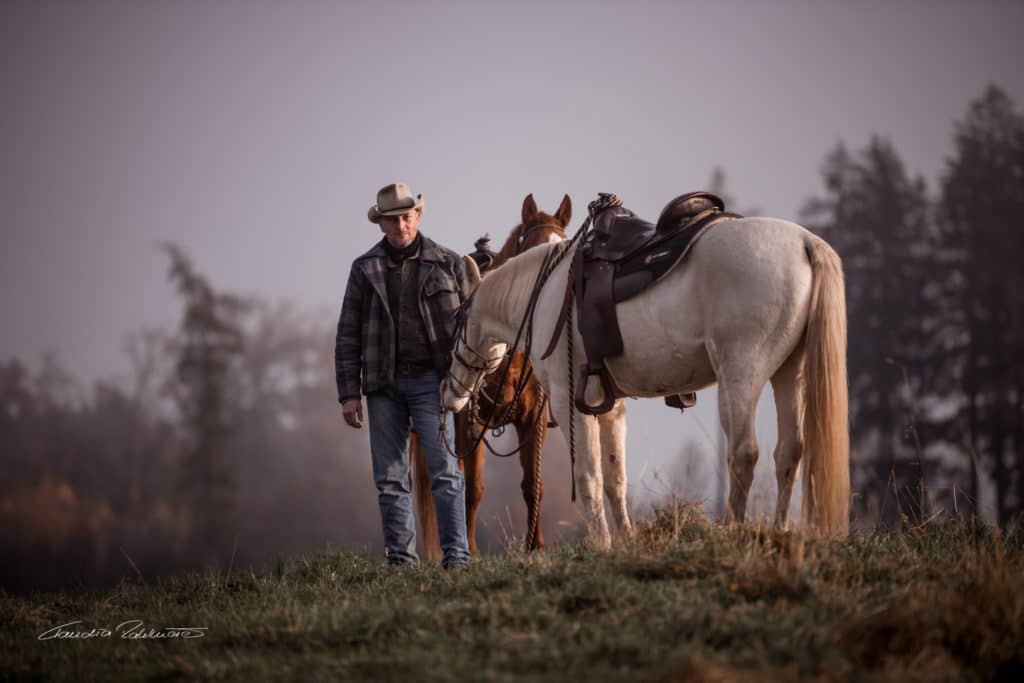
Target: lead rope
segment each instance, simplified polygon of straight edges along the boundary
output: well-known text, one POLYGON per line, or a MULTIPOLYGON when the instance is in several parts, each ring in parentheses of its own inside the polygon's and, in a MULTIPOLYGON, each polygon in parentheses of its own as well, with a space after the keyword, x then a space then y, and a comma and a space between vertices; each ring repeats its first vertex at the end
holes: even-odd
POLYGON ((568 393, 569 415, 569 437, 571 472, 571 501, 576 502, 575 457, 575 410, 574 399, 575 395, 574 376, 574 355, 572 313, 572 297, 570 293, 570 304, 567 312, 566 325, 567 348, 568 352, 568 393))
POLYGON ((541 489, 541 458, 545 435, 546 414, 548 397, 538 382, 538 391, 541 397, 538 413, 538 417, 535 423, 535 441, 536 445, 533 487, 533 501, 532 512, 530 516, 525 544, 527 549, 531 548, 535 541, 538 531, 539 525, 541 489))

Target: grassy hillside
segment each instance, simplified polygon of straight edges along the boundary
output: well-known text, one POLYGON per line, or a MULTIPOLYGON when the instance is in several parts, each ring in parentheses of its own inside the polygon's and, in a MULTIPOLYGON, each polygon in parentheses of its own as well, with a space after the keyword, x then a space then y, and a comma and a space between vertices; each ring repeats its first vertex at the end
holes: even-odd
POLYGON ((234 572, 230 577, 187 575, 159 585, 125 583, 114 590, 26 597, 0 595, 0 679, 23 680, 577 680, 835 680, 1021 680, 1024 675, 1024 536, 959 523, 822 541, 759 528, 709 524, 691 508, 675 505, 659 510, 626 547, 604 554, 567 546, 533 556, 517 552, 481 558, 469 571, 447 574, 434 567, 393 570, 364 555, 344 552, 286 561, 269 573, 234 572), (128 620, 144 620, 143 628, 206 627, 202 638, 124 639, 115 627, 128 620), (67 631, 110 628, 110 637, 37 640, 45 630, 81 619, 67 631))

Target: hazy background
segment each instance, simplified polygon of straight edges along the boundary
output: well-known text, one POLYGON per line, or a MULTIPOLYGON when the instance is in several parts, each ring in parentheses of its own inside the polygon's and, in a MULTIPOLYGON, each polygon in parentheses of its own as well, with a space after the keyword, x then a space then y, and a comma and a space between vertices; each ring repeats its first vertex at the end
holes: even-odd
MULTIPOLYGON (((840 141, 859 149, 876 133, 895 140, 910 172, 935 182, 951 149, 954 122, 990 82, 1024 102, 1021 38, 1024 5, 1017 2, 416 3, 372 2, 7 2, 0 7, 0 220, 4 236, 0 259, 0 359, 16 358, 37 369, 46 350, 86 386, 99 379, 129 387, 135 375, 125 348, 126 333, 146 328, 170 330, 181 324, 182 301, 167 278, 169 261, 159 242, 176 242, 215 289, 292 304, 323 324, 320 365, 330 386, 333 333, 350 262, 381 236, 365 216, 379 186, 401 179, 426 198, 423 232, 463 254, 484 231, 499 241, 516 222, 526 193, 552 212, 565 192, 574 199, 574 229, 597 191, 616 192, 638 214, 653 219, 671 196, 707 186, 715 168, 725 169, 725 189, 741 209, 796 220, 809 197, 823 191, 821 172, 824 156, 840 141)), ((714 391, 705 391, 696 410, 681 417, 656 401, 629 402, 631 497, 636 505, 679 488, 689 497, 716 501, 720 480, 714 391)), ((765 396, 758 423, 762 452, 755 495, 769 510, 775 493, 769 455, 774 444, 774 415, 765 396)), ((338 449, 320 455, 348 462, 367 457, 360 440, 339 429, 338 449)), ((377 522, 372 494, 358 504, 370 506, 369 529, 377 522)), ((568 491, 552 484, 548 497, 568 499, 568 491)))
POLYGON ((999 84, 1018 100, 1024 95, 1020 31, 1024 9, 1020 2, 918 2, 514 3, 5 2, 0 52, 5 104, 0 113, 2 140, 2 274, 0 354, 32 358, 51 348, 88 379, 124 371, 121 335, 144 324, 173 324, 178 314, 155 241, 175 239, 218 286, 289 300, 336 314, 350 262, 380 235, 364 216, 380 186, 401 178, 426 198, 423 231, 464 252, 482 231, 502 236, 515 224, 523 197, 531 191, 548 211, 568 192, 580 210, 599 191, 614 191, 639 214, 653 217, 674 194, 706 185, 713 166, 725 168, 731 194, 768 215, 795 219, 802 203, 821 183, 818 173, 824 153, 839 140, 859 146, 874 132, 895 138, 910 168, 934 179, 951 138, 953 120, 989 81, 999 84))

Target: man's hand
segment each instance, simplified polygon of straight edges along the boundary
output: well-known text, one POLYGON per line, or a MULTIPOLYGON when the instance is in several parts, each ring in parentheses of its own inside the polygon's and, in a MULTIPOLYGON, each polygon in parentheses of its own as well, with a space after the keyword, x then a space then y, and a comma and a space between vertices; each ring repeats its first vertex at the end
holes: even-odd
POLYGON ((347 424, 355 428, 360 428, 363 417, 361 399, 357 398, 352 398, 344 401, 342 405, 343 415, 347 424))

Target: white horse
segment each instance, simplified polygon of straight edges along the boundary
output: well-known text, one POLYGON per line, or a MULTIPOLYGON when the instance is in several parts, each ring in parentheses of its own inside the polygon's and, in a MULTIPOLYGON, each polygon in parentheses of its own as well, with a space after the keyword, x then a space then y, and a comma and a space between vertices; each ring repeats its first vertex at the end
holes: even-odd
MULTIPOLYGON (((617 307, 625 351, 605 362, 616 384, 626 396, 653 397, 692 392, 718 382, 721 424, 727 436, 730 489, 727 516, 742 522, 758 453, 754 424, 755 405, 767 381, 772 383, 777 410, 778 440, 774 454, 778 487, 775 524, 785 528, 794 480, 802 460, 805 467, 803 507, 806 528, 841 535, 848 530, 849 488, 845 294, 840 258, 828 244, 794 222, 764 217, 722 221, 701 235, 685 259, 657 282, 617 307)), ((466 320, 465 343, 455 345, 451 374, 443 384, 443 406, 460 411, 485 374, 484 365, 495 368, 516 336, 541 265, 550 251, 569 248, 566 242, 539 246, 512 259, 482 280, 471 263, 468 278, 478 286, 466 320)), ((575 412, 578 459, 575 474, 590 543, 606 549, 611 541, 602 495, 607 493, 620 534, 632 533, 626 500, 625 406, 620 398, 610 412, 595 417, 575 412)), ((578 367, 585 357, 577 325, 561 339, 555 352, 543 361, 540 356, 554 331, 572 258, 568 253, 544 284, 536 304, 531 361, 542 386, 548 391, 556 419, 568 438, 571 395, 568 384, 568 343, 574 344, 575 381, 580 381, 578 367)), ((586 399, 592 406, 603 398, 598 381, 589 381, 586 399)))

